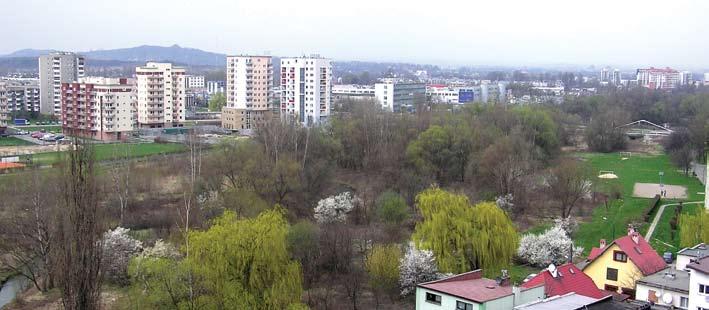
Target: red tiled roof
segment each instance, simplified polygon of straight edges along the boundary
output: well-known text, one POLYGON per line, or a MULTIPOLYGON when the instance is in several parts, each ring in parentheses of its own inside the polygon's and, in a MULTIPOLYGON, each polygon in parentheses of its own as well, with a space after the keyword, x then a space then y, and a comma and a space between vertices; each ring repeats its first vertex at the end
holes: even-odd
MULTIPOLYGON (((424 283, 417 285, 420 287, 480 303, 482 303, 508 296, 513 294, 512 290, 512 286, 502 286, 498 285, 496 280, 482 278, 482 269, 473 271, 454 276, 439 280, 424 283)), ((533 286, 528 288, 537 287, 533 286)))
POLYGON ((588 261, 593 261, 608 249, 614 244, 618 245, 619 247, 637 267, 642 273, 645 276, 655 273, 667 267, 665 262, 642 236, 637 235, 638 243, 636 244, 633 240, 631 235, 627 235, 615 240, 604 248, 593 248, 588 258, 588 261))
POLYGON ((556 278, 547 270, 545 270, 534 277, 527 282, 522 284, 521 287, 526 288, 530 288, 535 287, 541 284, 545 284, 545 292, 548 297, 560 295, 565 295, 569 293, 574 293, 585 296, 598 299, 603 298, 611 294, 598 289, 592 279, 584 273, 577 267, 570 263, 557 267, 558 274, 556 278))
POLYGON ((26 166, 24 164, 8 162, 0 162, 0 170, 18 168, 22 168, 26 166))

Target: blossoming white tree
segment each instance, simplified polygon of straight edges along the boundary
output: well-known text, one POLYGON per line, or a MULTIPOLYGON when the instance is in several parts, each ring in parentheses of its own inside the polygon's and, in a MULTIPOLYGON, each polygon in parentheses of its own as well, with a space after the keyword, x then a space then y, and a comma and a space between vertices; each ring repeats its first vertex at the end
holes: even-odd
POLYGON ((142 248, 142 243, 128 235, 129 229, 118 227, 104 233, 103 240, 102 263, 104 276, 111 281, 120 284, 128 284, 127 268, 132 256, 136 255, 142 248))
POLYGON ((354 207, 356 198, 354 198, 350 192, 343 192, 343 193, 325 198, 325 199, 320 200, 314 210, 314 217, 318 223, 323 224, 338 222, 345 222, 347 215, 354 207))
POLYGON ((401 290, 401 295, 404 296, 408 295, 414 292, 417 284, 424 282, 435 280, 439 277, 437 265, 432 251, 426 250, 418 250, 413 243, 410 243, 404 256, 400 261, 399 271, 400 269, 399 283, 401 290))
POLYGON ((573 256, 579 256, 584 248, 573 246, 573 242, 564 229, 563 225, 559 223, 550 229, 539 235, 529 234, 522 236, 518 250, 518 257, 527 262, 535 266, 542 267, 546 266, 551 263, 558 265, 571 261, 571 252, 573 247, 573 256))

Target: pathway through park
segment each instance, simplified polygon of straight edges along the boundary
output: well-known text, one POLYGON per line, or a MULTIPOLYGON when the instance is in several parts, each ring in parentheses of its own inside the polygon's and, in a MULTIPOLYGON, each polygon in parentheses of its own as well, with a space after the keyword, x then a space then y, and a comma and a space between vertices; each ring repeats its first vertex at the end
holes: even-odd
MULTIPOLYGON (((650 241, 656 227, 662 215, 665 208, 665 207, 670 206, 676 206, 680 204, 678 203, 670 203, 668 204, 664 204, 660 206, 646 234, 645 238, 648 242, 650 241)), ((702 204, 705 202, 703 201, 696 201, 694 202, 683 202, 683 205, 692 204, 702 204)))

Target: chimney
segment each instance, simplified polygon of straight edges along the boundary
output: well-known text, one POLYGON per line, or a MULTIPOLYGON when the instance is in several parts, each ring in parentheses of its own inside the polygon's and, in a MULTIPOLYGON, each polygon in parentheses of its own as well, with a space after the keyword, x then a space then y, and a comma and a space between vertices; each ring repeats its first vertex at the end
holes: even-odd
POLYGON ((601 249, 605 248, 607 244, 605 239, 600 239, 599 246, 601 249))
POLYGON ((630 236, 634 235, 632 234, 635 233, 635 230, 630 224, 628 227, 628 235, 630 236))
POLYGON ((639 242, 639 233, 634 231, 631 235, 631 238, 635 244, 638 244, 639 242))

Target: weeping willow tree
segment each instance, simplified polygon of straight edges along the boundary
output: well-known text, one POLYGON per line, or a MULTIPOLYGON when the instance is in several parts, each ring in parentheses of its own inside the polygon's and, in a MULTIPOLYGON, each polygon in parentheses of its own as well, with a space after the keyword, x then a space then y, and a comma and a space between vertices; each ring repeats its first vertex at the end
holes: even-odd
POLYGON ((680 242, 682 247, 690 247, 700 243, 709 243, 709 213, 705 212, 703 208, 701 208, 694 214, 682 214, 679 219, 680 233, 680 242))
POLYGON ((305 307, 300 302, 302 290, 302 274, 298 263, 290 259, 286 240, 289 227, 280 210, 269 210, 252 219, 237 220, 235 213, 228 211, 213 224, 208 231, 190 233, 191 256, 187 259, 205 292, 199 299, 207 308, 226 309, 293 309, 305 307))
POLYGON ((291 259, 287 250, 286 237, 289 227, 280 210, 263 211, 257 218, 238 220, 235 213, 227 210, 207 231, 191 231, 189 235, 190 256, 181 259, 177 257, 154 257, 147 255, 134 259, 129 271, 134 282, 131 292, 134 303, 133 308, 145 309, 307 309, 300 301, 302 292, 302 276, 300 265, 291 259))
POLYGON ((438 188, 430 188, 416 196, 416 204, 423 218, 417 225, 412 237, 419 248, 431 250, 436 257, 439 269, 443 272, 459 273, 476 269, 498 269, 508 265, 516 251, 518 243, 518 235, 511 221, 505 212, 489 201, 472 206, 466 196, 453 194, 438 188))

